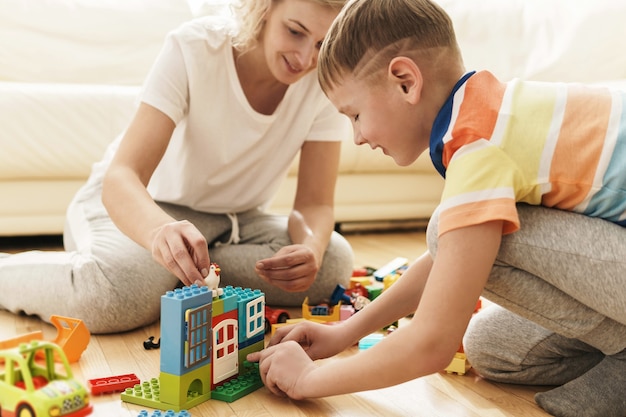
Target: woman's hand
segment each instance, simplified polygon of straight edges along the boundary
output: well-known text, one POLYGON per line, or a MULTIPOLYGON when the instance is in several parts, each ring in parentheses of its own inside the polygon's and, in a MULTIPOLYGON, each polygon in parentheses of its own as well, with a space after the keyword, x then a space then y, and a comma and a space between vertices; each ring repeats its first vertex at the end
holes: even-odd
POLYGON ((311 248, 301 244, 296 244, 281 248, 275 255, 270 258, 260 260, 256 263, 255 268, 256 273, 265 281, 282 289, 289 292, 301 292, 307 290, 314 282, 320 266, 320 262, 311 248))
POLYGON ((155 260, 179 278, 181 282, 187 286, 194 284, 205 285, 203 280, 208 274, 210 262, 207 241, 197 228, 188 221, 184 220, 165 224, 157 229, 154 233, 151 246, 152 255, 155 260))

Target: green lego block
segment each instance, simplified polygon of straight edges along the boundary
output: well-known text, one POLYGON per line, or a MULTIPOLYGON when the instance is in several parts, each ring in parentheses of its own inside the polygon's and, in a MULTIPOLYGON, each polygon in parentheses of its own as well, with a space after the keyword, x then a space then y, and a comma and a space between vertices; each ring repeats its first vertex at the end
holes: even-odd
POLYGON ((238 352, 239 366, 239 373, 240 375, 246 372, 245 365, 249 363, 246 359, 248 354, 259 351, 263 350, 265 345, 263 340, 256 343, 241 349, 240 348, 238 352))
POLYGON ((125 402, 151 408, 160 409, 170 409, 177 412, 185 409, 189 409, 210 399, 210 393, 202 395, 194 392, 188 392, 187 401, 183 404, 172 404, 161 401, 161 390, 159 378, 153 378, 149 381, 145 381, 125 390, 121 395, 121 400, 125 402))
POLYGON ((232 402, 245 396, 255 391, 263 386, 258 367, 258 363, 251 363, 246 361, 244 364, 244 373, 239 375, 236 379, 233 379, 215 388, 215 389, 211 394, 211 398, 214 399, 226 402, 232 402))
POLYGON ((167 404, 171 404, 188 409, 192 407, 189 401, 195 401, 199 398, 210 399, 211 383, 211 365, 201 367, 184 375, 180 376, 161 372, 159 377, 161 401, 167 404))
POLYGON ((383 289, 382 287, 374 285, 370 285, 365 287, 367 289, 369 296, 368 298, 372 301, 376 298, 382 293, 383 289))
POLYGON ((224 304, 223 299, 214 298, 212 302, 212 316, 214 317, 220 315, 224 313, 224 304))

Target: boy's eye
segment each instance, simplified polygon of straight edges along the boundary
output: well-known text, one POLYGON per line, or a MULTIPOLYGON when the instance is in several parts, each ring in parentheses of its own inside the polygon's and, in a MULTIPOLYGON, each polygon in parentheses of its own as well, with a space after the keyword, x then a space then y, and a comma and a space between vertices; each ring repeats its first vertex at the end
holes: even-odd
POLYGON ((300 31, 290 28, 288 28, 289 33, 295 36, 299 36, 301 33, 300 31))

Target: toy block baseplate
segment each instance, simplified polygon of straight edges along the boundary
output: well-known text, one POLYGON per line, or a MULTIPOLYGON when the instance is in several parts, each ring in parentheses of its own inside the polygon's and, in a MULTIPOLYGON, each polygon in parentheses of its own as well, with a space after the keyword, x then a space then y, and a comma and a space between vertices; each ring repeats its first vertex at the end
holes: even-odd
POLYGON ((172 410, 178 412, 185 409, 189 409, 202 403, 210 399, 210 393, 202 395, 197 392, 187 392, 187 401, 181 405, 162 402, 160 398, 161 387, 159 378, 155 377, 148 381, 144 381, 140 384, 135 385, 133 388, 127 388, 121 395, 122 401, 150 408, 172 410))
POLYGON ((226 402, 232 402, 249 394, 264 386, 260 376, 258 363, 251 363, 244 360, 243 370, 236 378, 217 386, 211 394, 211 398, 214 399, 226 402))
POLYGON ((122 401, 146 407, 166 409, 170 409, 177 412, 184 411, 184 408, 191 408, 199 404, 208 400, 209 398, 226 402, 232 402, 255 391, 263 386, 258 367, 258 363, 251 363, 244 360, 243 368, 236 378, 230 380, 218 386, 210 393, 210 397, 193 392, 188 392, 187 402, 182 406, 165 403, 160 400, 160 383, 159 378, 153 378, 149 381, 145 381, 125 390, 121 395, 122 401))

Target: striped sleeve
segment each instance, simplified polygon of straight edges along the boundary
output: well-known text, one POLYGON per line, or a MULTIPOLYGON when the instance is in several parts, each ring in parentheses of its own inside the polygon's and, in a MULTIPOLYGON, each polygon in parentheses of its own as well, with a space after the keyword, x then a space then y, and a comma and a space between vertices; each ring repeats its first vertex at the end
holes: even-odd
POLYGON ((446 181, 441 201, 439 224, 439 234, 456 229, 495 220, 500 220, 504 222, 503 233, 507 234, 518 230, 520 226, 516 208, 516 202, 525 189, 523 176, 513 161, 499 148, 486 140, 482 139, 471 143, 457 150, 448 165, 446 181))
POLYGON ((511 233, 519 228, 515 204, 521 202, 566 210, 605 219, 626 227, 626 93, 578 84, 550 83, 515 80, 502 84, 489 72, 479 72, 472 76, 454 93, 446 126, 440 128, 431 143, 437 145, 446 180, 440 211, 440 233, 493 220, 503 220, 503 233, 511 233))

